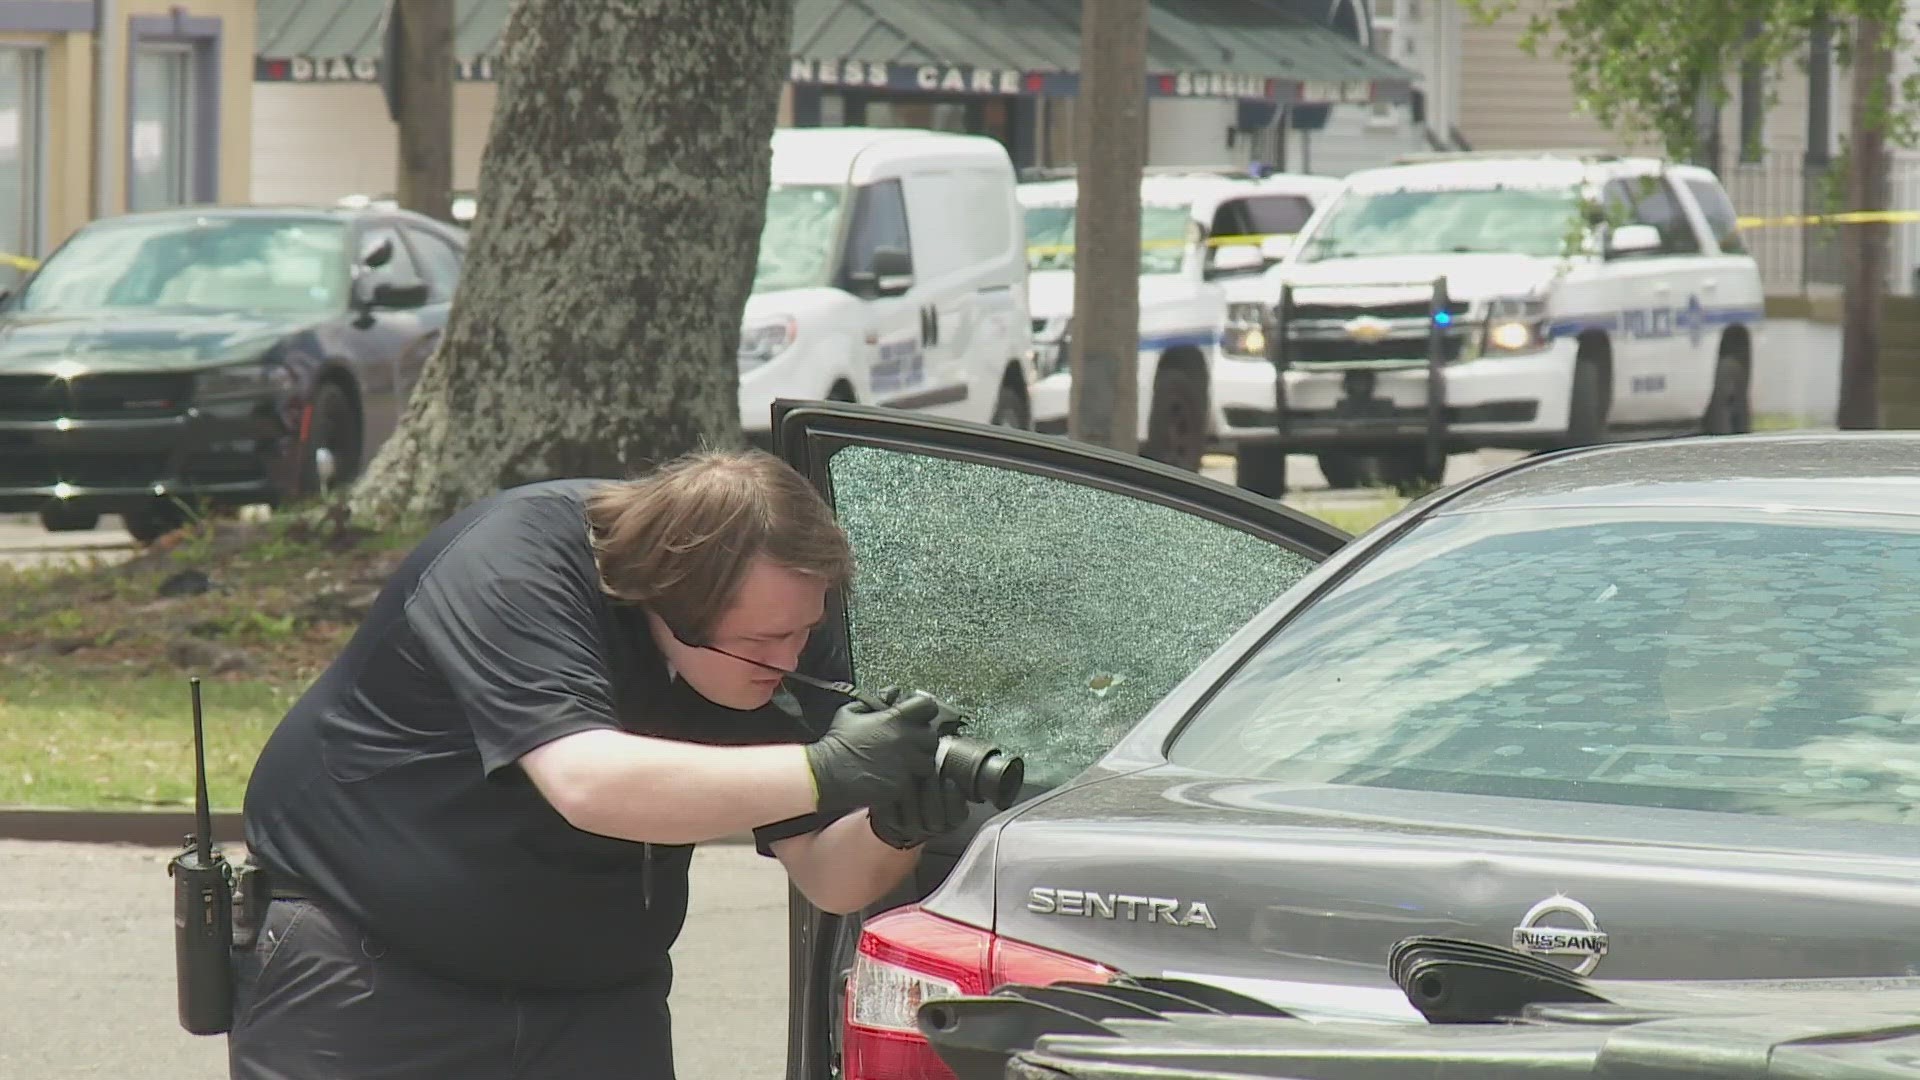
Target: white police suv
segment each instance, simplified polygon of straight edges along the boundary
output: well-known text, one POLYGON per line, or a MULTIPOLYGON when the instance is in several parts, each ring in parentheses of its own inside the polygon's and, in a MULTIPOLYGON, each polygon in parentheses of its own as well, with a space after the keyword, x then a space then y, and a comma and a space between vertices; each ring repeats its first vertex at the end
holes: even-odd
POLYGON ((1431 155, 1353 174, 1302 230, 1290 258, 1265 274, 1274 358, 1283 371, 1285 417, 1253 405, 1226 418, 1236 428, 1266 428, 1269 438, 1239 442, 1241 485, 1274 493, 1284 489, 1284 453, 1314 452, 1333 486, 1438 481, 1427 455, 1429 359, 1437 359, 1443 375, 1438 430, 1448 453, 1491 447, 1540 449, 1650 436, 1744 431, 1750 429, 1749 381, 1764 308, 1757 263, 1743 245, 1732 203, 1711 171, 1687 165, 1574 151, 1431 155), (1435 307, 1435 281, 1444 284, 1444 303, 1435 307))
MULTIPOLYGON (((1156 170, 1142 179, 1140 308, 1138 333, 1139 437, 1143 455, 1195 470, 1209 447, 1231 445, 1238 434, 1229 418, 1265 408, 1268 419, 1253 434, 1270 435, 1275 381, 1261 331, 1262 271, 1281 260, 1318 203, 1340 186, 1333 178, 1278 173, 1257 179, 1246 173, 1156 170)), ((1021 183, 1017 195, 1024 207, 1030 270, 1029 295, 1038 381, 1031 390, 1035 427, 1057 433, 1066 431, 1070 388, 1068 335, 1073 312, 1077 184, 1069 178, 1021 183)))

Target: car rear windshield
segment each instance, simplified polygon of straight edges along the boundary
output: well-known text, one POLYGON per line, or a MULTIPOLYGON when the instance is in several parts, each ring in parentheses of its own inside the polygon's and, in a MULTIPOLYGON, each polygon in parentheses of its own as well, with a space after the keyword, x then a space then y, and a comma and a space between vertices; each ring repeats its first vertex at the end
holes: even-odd
POLYGON ((1920 823, 1920 525, 1888 516, 1674 509, 1632 521, 1604 511, 1490 512, 1430 520, 1308 609, 1253 654, 1181 733, 1169 754, 1174 762, 1214 774, 1402 789, 1882 823, 1920 823))

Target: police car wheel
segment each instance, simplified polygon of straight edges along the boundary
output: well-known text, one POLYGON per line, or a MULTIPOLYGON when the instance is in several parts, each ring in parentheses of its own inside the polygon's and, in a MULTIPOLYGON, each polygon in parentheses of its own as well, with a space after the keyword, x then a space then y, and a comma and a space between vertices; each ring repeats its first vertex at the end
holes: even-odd
POLYGON ((1576 364, 1573 381, 1566 444, 1573 447, 1591 445, 1604 441, 1608 403, 1606 389, 1602 382, 1602 370, 1598 364, 1583 358, 1576 364))
POLYGON ((331 492, 339 492, 356 479, 360 470, 361 435, 359 414, 348 392, 336 382, 325 382, 316 391, 312 407, 312 423, 302 465, 302 487, 305 494, 318 494, 323 486, 331 492))
POLYGON ((1207 386, 1204 373, 1173 366, 1158 372, 1154 384, 1146 444, 1142 449, 1143 456, 1190 471, 1198 471, 1205 451, 1206 429, 1207 386))
POLYGON ((138 542, 144 544, 149 543, 185 524, 187 515, 171 501, 158 503, 136 510, 124 512, 122 518, 125 529, 138 542))
POLYGON ((1747 361, 1736 355, 1722 354, 1717 363, 1711 401, 1702 425, 1706 434, 1717 435, 1746 433, 1752 430, 1751 408, 1747 361))
POLYGON ((992 425, 1026 430, 1032 427, 1030 412, 1025 396, 1017 385, 1003 382, 999 389, 991 421, 992 425))
POLYGON ((1378 481, 1380 471, 1377 462, 1369 455, 1343 451, 1321 453, 1317 455, 1317 464, 1330 489, 1352 489, 1371 486, 1378 481))
POLYGON ((1284 445, 1276 442, 1264 443, 1242 442, 1235 449, 1236 472, 1235 484, 1242 489, 1271 498, 1282 498, 1287 492, 1286 476, 1287 456, 1284 445))
POLYGON ((77 532, 90 531, 96 528, 100 515, 97 511, 66 505, 60 505, 41 510, 40 520, 44 529, 49 532, 77 532))

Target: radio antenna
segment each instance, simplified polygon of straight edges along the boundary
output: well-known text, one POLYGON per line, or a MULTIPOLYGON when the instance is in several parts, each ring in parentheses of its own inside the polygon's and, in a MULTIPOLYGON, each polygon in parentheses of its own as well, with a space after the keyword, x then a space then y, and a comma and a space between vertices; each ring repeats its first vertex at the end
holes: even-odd
POLYGON ((211 857, 211 823, 208 787, 206 777, 204 739, 200 677, 190 677, 195 755, 195 800, 197 853, 202 866, 210 865, 211 857))

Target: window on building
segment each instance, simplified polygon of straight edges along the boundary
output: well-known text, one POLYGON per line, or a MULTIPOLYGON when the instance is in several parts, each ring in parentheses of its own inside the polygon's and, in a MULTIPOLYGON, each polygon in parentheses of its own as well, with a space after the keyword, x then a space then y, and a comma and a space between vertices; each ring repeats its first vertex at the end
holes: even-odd
POLYGON ((129 160, 129 210, 137 211, 184 205, 196 201, 201 187, 197 149, 203 134, 199 129, 201 113, 196 54, 191 44, 153 41, 138 44, 134 58, 129 160))
POLYGON ((41 234, 44 61, 39 49, 0 46, 0 255, 37 256, 41 247, 41 234))

